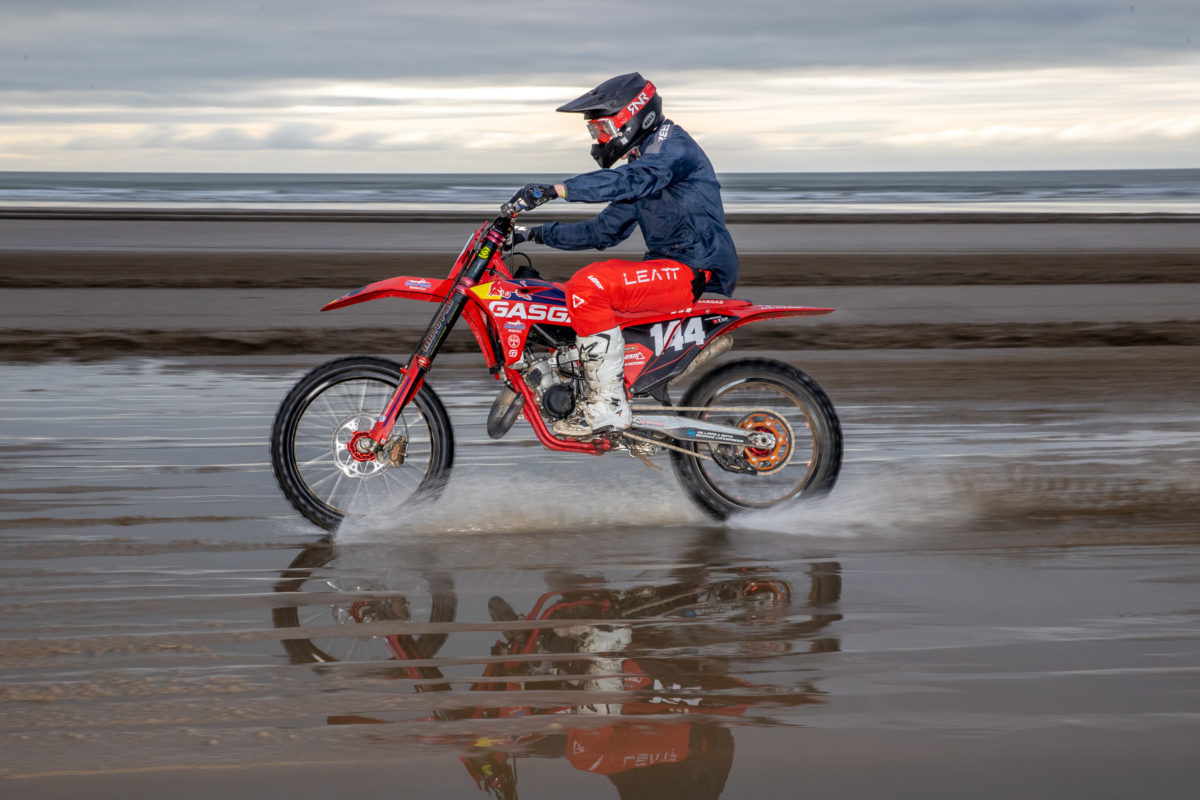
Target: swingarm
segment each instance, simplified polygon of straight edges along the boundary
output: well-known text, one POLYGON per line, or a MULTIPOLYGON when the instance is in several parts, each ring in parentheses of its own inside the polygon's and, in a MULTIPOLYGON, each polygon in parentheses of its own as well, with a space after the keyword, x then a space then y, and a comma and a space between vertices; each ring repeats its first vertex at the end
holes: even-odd
POLYGON ((740 416, 734 424, 721 424, 690 417, 643 412, 660 407, 635 407, 631 427, 623 433, 632 454, 645 460, 647 445, 651 454, 658 447, 686 454, 693 458, 715 462, 725 471, 747 475, 763 474, 777 471, 790 464, 793 445, 793 432, 786 419, 770 409, 731 407, 666 407, 673 411, 700 411, 740 416), (681 444, 669 443, 668 438, 681 444))
MULTIPOLYGON (((766 413, 776 416, 771 411, 759 409, 730 409, 747 413, 737 425, 724 425, 688 417, 660 414, 634 413, 631 428, 647 433, 657 433, 680 441, 713 444, 726 444, 763 450, 770 450, 776 448, 777 438, 775 434, 746 424, 754 415, 766 413)), ((715 409, 703 409, 710 412, 715 409)))

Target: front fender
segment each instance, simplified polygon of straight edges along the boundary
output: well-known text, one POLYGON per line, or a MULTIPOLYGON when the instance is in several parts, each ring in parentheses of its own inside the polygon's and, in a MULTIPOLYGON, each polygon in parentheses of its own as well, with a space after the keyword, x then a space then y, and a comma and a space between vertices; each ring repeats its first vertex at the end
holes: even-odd
POLYGON ((453 282, 448 279, 432 279, 404 276, 398 276, 370 284, 350 292, 322 307, 321 311, 334 310, 359 303, 386 297, 397 297, 432 302, 440 302, 444 300, 453 282))

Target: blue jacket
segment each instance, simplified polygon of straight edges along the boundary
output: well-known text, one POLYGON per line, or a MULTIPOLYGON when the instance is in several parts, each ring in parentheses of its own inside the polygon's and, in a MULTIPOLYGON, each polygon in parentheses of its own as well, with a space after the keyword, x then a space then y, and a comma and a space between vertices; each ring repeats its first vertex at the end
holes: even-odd
POLYGON ((576 222, 547 222, 542 229, 543 243, 563 250, 604 249, 623 241, 631 234, 635 223, 639 226, 647 247, 645 258, 667 258, 713 273, 707 289, 730 296, 736 286, 739 268, 735 247, 725 222, 719 184, 712 165, 699 145, 681 128, 667 119, 642 142, 640 157, 614 168, 594 171, 565 180, 566 199, 571 202, 609 202, 608 206, 593 219, 576 222))

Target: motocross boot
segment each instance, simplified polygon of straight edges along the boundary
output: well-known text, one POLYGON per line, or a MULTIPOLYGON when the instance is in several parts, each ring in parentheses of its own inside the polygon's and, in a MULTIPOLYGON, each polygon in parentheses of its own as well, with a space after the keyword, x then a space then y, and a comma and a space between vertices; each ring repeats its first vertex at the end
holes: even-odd
POLYGON ((577 337, 577 345, 588 391, 587 396, 580 399, 570 417, 555 422, 552 427, 555 434, 562 436, 581 437, 607 430, 622 430, 631 426, 632 414, 627 400, 624 382, 624 340, 619 326, 591 335, 577 337))

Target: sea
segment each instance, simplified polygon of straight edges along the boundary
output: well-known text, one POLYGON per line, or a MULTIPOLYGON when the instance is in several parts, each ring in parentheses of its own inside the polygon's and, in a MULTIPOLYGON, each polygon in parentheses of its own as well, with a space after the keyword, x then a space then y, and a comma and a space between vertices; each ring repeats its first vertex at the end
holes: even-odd
MULTIPOLYGON (((720 176, 726 211, 738 213, 893 213, 927 212, 1134 213, 1200 213, 1200 169, 1159 169, 1147 170, 856 172, 822 173, 727 173, 720 176)), ((526 182, 559 182, 563 175, 439 173, 402 174, 21 172, 0 172, 0 210, 13 208, 295 210, 328 211, 490 211, 526 182)))

